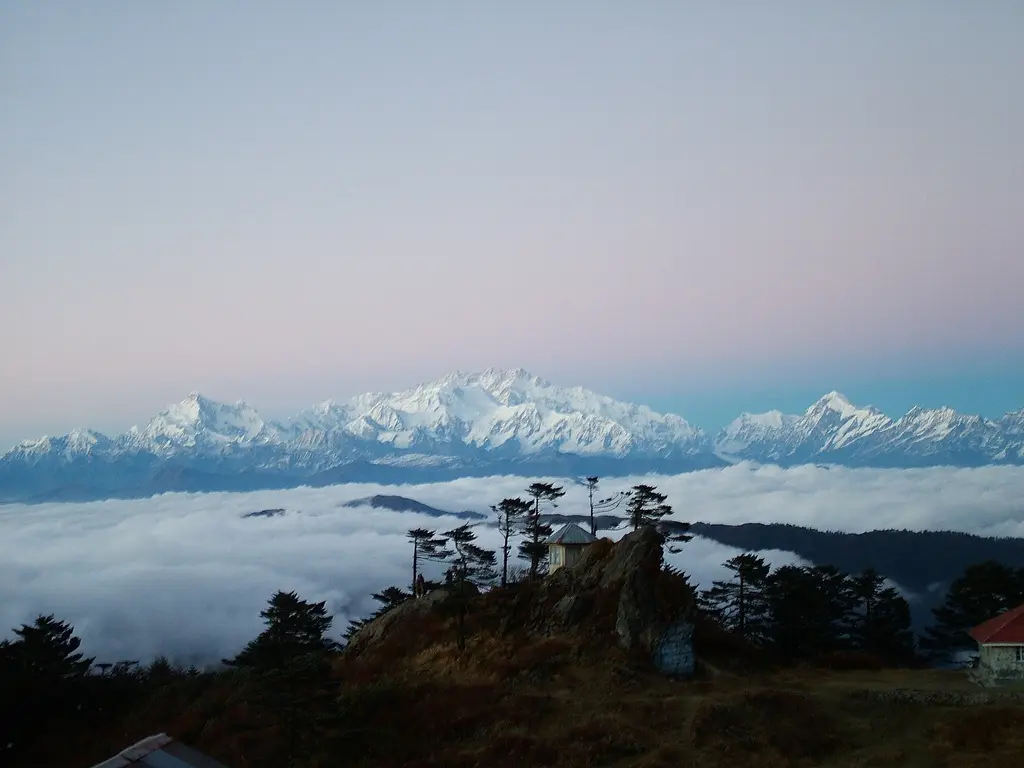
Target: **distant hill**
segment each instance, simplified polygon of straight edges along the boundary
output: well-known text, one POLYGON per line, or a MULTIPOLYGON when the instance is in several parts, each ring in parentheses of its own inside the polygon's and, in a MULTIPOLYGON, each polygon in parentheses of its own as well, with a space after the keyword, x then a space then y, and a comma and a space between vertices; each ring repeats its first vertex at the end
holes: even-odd
POLYGON ((341 505, 342 507, 349 508, 368 506, 376 509, 381 508, 401 512, 409 512, 428 515, 434 517, 444 517, 448 516, 466 519, 483 519, 487 516, 473 511, 450 512, 441 510, 410 498, 396 495, 375 495, 350 501, 341 505))
POLYGON ((949 531, 876 530, 858 534, 824 531, 792 525, 752 523, 737 525, 694 523, 689 530, 693 533, 742 550, 786 550, 817 564, 830 564, 846 572, 855 573, 870 567, 912 592, 923 594, 939 585, 940 593, 970 565, 990 559, 1015 567, 1024 567, 1024 538, 991 538, 949 531))

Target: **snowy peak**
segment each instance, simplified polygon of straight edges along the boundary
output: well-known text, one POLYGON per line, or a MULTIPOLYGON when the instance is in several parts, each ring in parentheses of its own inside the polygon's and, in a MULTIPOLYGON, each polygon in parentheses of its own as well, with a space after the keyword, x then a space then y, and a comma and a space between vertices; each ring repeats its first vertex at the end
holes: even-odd
POLYGON ((806 412, 808 415, 814 412, 828 410, 842 414, 855 409, 847 397, 838 391, 833 390, 822 397, 811 406, 806 412))
POLYGON ((836 391, 832 391, 822 397, 806 410, 804 416, 810 418, 820 418, 826 416, 837 415, 840 419, 861 418, 868 418, 881 412, 871 406, 864 408, 856 406, 844 395, 836 391))
POLYGON ((1024 456, 1024 420, 1009 414, 998 422, 959 413, 948 407, 929 409, 915 407, 895 421, 876 408, 857 406, 839 392, 833 391, 820 398, 800 416, 784 415, 776 411, 757 415, 744 414, 719 433, 715 442, 717 453, 730 458, 789 464, 826 461, 856 466, 916 466, 942 464, 965 465, 1020 461, 1024 456))
MULTIPOLYGON (((401 392, 367 394, 352 399, 344 408, 335 409, 335 418, 317 423, 318 429, 342 429, 352 436, 404 449, 436 450, 445 445, 488 451, 500 449, 524 455, 549 452, 588 455, 622 456, 671 448, 689 453, 699 449, 704 435, 677 416, 657 414, 645 407, 619 402, 578 387, 570 389, 558 387, 526 370, 489 368, 479 373, 456 372, 401 392)), ((300 417, 307 424, 317 421, 317 415, 306 411, 300 417)))
POLYGON ((269 442, 276 440, 276 430, 266 424, 255 409, 241 400, 232 405, 219 403, 194 392, 182 401, 163 410, 143 427, 132 427, 127 436, 132 444, 159 454, 201 447, 212 447, 251 443, 256 441, 269 442))
POLYGON ((69 461, 103 453, 113 447, 113 441, 108 437, 96 431, 83 429, 76 429, 66 435, 58 437, 45 436, 41 439, 23 441, 10 450, 6 456, 16 457, 30 465, 47 458, 57 458, 69 461))
POLYGON ((75 430, 66 435, 19 443, 0 460, 0 493, 19 484, 35 493, 51 484, 89 483, 101 468, 108 466, 112 483, 141 483, 173 462, 214 474, 254 472, 301 479, 354 464, 423 469, 429 467, 508 472, 516 462, 550 462, 563 468, 568 460, 628 460, 629 472, 719 466, 725 461, 743 460, 784 465, 825 462, 855 466, 973 466, 989 463, 1024 463, 1024 409, 993 420, 959 413, 950 408, 914 408, 894 421, 876 408, 857 406, 837 390, 825 394, 800 415, 775 411, 741 414, 713 439, 678 415, 658 413, 648 407, 616 400, 579 386, 560 387, 522 368, 489 368, 480 372, 458 371, 400 392, 362 394, 345 401, 328 400, 307 408, 282 424, 267 421, 246 402, 220 403, 193 392, 146 422, 113 439, 92 430, 75 430))

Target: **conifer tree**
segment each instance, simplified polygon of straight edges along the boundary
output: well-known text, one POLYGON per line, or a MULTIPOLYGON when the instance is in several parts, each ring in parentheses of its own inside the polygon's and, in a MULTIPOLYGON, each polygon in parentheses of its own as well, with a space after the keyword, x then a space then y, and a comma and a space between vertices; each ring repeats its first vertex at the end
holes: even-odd
POLYGON ((529 579, 536 579, 540 569, 548 555, 548 547, 544 542, 553 532, 552 528, 541 520, 542 504, 547 503, 557 508, 557 500, 566 494, 563 488, 552 484, 536 482, 530 485, 525 491, 532 500, 532 508, 524 518, 523 529, 526 540, 519 545, 520 558, 530 563, 529 579))
POLYGON ((873 569, 867 569, 860 574, 850 578, 849 583, 854 603, 850 618, 850 633, 853 644, 858 650, 878 656, 892 662, 907 663, 913 660, 915 652, 909 604, 894 588, 885 586, 885 579, 873 569))
POLYGON ((337 649, 337 644, 325 636, 334 620, 327 612, 325 602, 311 603, 301 600, 295 592, 286 593, 279 590, 269 600, 268 607, 259 614, 268 626, 257 638, 253 640, 232 660, 223 660, 227 665, 241 667, 255 667, 261 669, 280 668, 296 657, 311 653, 331 651, 337 649))
POLYGON ((82 642, 74 634, 74 627, 63 621, 59 621, 52 615, 39 615, 32 623, 13 630, 15 640, 0 640, 0 762, 12 760, 28 749, 65 717, 79 718, 88 704, 85 687, 87 676, 94 660, 86 657, 78 650, 82 642))
POLYGON ((501 587, 507 586, 508 578, 508 561, 511 548, 509 542, 511 537, 518 534, 521 522, 530 512, 532 507, 531 503, 519 498, 507 498, 492 508, 497 517, 499 533, 503 536, 502 556, 501 587))
POLYGON ((1024 602, 1024 568, 1017 569, 989 560, 969 567, 950 586, 943 604, 933 610, 936 624, 926 629, 921 645, 935 661, 948 661, 959 651, 973 651, 977 645, 966 632, 972 628, 1024 602))
POLYGON ((444 538, 438 538, 435 531, 422 528, 408 530, 406 536, 413 544, 411 592, 415 595, 420 562, 424 560, 439 562, 445 560, 449 553, 445 549, 447 542, 444 538))
POLYGON ((32 624, 25 624, 13 631, 17 639, 9 645, 9 650, 15 653, 26 673, 39 680, 57 680, 85 676, 89 671, 95 659, 85 657, 78 650, 82 641, 74 635, 74 627, 63 621, 59 621, 52 615, 39 615, 32 624))
POLYGON ((599 476, 589 476, 585 479, 588 490, 590 515, 590 534, 596 537, 598 529, 595 514, 612 511, 622 504, 628 497, 628 492, 621 491, 611 496, 601 499, 594 500, 598 488, 599 480, 599 476))
POLYGON ((765 590, 770 568, 762 558, 749 552, 730 559, 723 566, 733 574, 729 580, 714 581, 711 588, 701 593, 701 605, 721 622, 724 627, 751 641, 762 642, 768 627, 769 608, 765 590))
POLYGON ((667 496, 658 492, 655 486, 640 484, 633 487, 629 493, 626 511, 628 520, 634 531, 643 526, 656 524, 660 519, 672 513, 672 508, 665 503, 667 496))
POLYGON ((766 581, 766 595, 770 612, 768 631, 769 641, 781 654, 791 659, 812 657, 850 647, 848 617, 853 605, 853 600, 846 575, 831 566, 800 567, 796 566, 783 566, 770 573, 766 581))
POLYGON ((465 649, 466 639, 465 619, 468 612, 469 595, 467 585, 472 584, 478 587, 493 583, 497 576, 495 569, 496 557, 493 551, 481 548, 476 543, 476 534, 468 523, 446 532, 444 536, 450 541, 453 549, 452 559, 455 586, 455 606, 458 617, 457 643, 460 650, 465 649))

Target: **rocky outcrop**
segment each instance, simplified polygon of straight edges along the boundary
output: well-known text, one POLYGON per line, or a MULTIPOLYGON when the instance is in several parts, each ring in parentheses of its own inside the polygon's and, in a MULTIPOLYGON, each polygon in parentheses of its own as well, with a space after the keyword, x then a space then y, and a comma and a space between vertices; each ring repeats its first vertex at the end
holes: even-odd
MULTIPOLYGON (((469 610, 471 615, 490 617, 492 630, 505 637, 524 633, 531 636, 575 635, 583 646, 617 646, 637 660, 644 660, 669 675, 688 675, 693 673, 693 595, 684 578, 663 568, 663 534, 647 526, 625 536, 618 543, 603 539, 590 546, 576 565, 563 567, 547 578, 491 591, 474 598, 469 610)), ((411 632, 417 624, 412 618, 444 614, 444 603, 456 596, 441 588, 420 599, 409 600, 367 624, 350 641, 347 652, 357 656, 395 633, 411 632)))
POLYGON ((548 615, 539 617, 541 624, 557 623, 559 629, 587 631, 602 623, 595 612, 615 610, 611 624, 617 644, 625 651, 651 659, 666 674, 691 674, 693 670, 693 626, 690 620, 693 608, 692 595, 682 578, 663 569, 663 536, 653 528, 644 527, 627 535, 614 545, 605 540, 591 547, 577 565, 560 569, 544 583, 544 590, 556 599, 548 615))
MULTIPOLYGON (((365 650, 382 642, 394 632, 402 632, 402 626, 414 617, 421 616, 436 610, 444 604, 459 597, 455 588, 446 586, 434 590, 419 598, 408 599, 369 622, 352 636, 345 648, 345 653, 355 657, 365 650)), ((472 584, 468 582, 465 586, 466 597, 476 597, 480 591, 472 584)))

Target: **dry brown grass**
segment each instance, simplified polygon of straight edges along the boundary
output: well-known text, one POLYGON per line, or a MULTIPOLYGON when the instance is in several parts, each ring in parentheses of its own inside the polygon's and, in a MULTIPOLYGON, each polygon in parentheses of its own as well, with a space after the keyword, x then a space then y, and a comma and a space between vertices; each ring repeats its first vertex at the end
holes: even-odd
POLYGON ((932 749, 936 755, 955 755, 956 765, 963 768, 1024 765, 1024 706, 983 706, 957 712, 955 717, 948 713, 932 729, 932 749))

